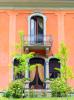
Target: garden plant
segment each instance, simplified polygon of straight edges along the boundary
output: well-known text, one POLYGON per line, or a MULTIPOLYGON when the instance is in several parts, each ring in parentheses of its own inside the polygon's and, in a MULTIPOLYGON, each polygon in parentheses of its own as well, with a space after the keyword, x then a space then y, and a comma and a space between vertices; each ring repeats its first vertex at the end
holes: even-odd
POLYGON ((59 59, 61 67, 62 68, 56 68, 54 69, 60 72, 60 76, 59 74, 58 77, 56 79, 52 79, 51 84, 50 84, 52 96, 60 97, 64 96, 68 96, 68 95, 71 91, 71 87, 69 85, 67 81, 68 79, 72 79, 73 77, 73 73, 71 69, 70 70, 70 66, 67 65, 68 55, 68 50, 65 44, 63 43, 62 43, 58 53, 54 56, 59 59))

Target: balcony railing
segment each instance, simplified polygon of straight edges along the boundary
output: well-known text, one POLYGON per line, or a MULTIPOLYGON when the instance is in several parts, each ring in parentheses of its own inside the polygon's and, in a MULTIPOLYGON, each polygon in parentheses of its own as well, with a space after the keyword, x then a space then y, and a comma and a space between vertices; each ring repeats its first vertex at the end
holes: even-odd
POLYGON ((53 39, 51 35, 47 36, 42 36, 44 37, 40 36, 37 36, 35 39, 35 36, 27 37, 29 36, 24 36, 24 46, 47 46, 51 47, 53 42, 53 39))

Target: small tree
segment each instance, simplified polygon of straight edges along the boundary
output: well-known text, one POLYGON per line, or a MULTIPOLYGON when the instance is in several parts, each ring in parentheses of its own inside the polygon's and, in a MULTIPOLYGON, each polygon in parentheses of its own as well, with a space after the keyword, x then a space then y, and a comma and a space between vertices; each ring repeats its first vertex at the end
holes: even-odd
POLYGON ((61 68, 59 69, 60 68, 55 68, 55 70, 58 70, 61 74, 61 78, 64 78, 66 82, 68 80, 66 79, 73 78, 73 73, 70 67, 70 65, 69 67, 67 63, 68 61, 68 50, 65 44, 63 43, 62 42, 59 50, 59 52, 54 56, 60 60, 61 68))
MULTIPOLYGON (((24 33, 22 32, 19 33, 20 37, 20 41, 17 45, 16 43, 16 51, 12 53, 12 57, 13 57, 18 61, 20 62, 16 65, 15 64, 14 71, 15 78, 19 72, 19 75, 21 73, 25 74, 25 71, 28 70, 35 68, 34 67, 34 65, 30 67, 29 68, 27 60, 35 56, 33 55, 36 53, 32 52, 31 52, 27 54, 23 52, 24 42, 23 37, 24 39, 24 33), (17 52, 20 48, 21 52, 17 52)), ((25 76, 23 79, 18 79, 13 81, 10 85, 8 89, 4 95, 4 96, 9 97, 15 97, 13 98, 17 97, 15 98, 20 98, 24 96, 25 96, 25 90, 24 85, 26 78, 25 80, 25 76)))
POLYGON ((14 73, 16 77, 17 73, 21 74, 20 73, 26 74, 25 73, 26 70, 30 70, 31 67, 29 67, 27 60, 28 59, 32 58, 34 56, 32 52, 28 54, 19 54, 14 57, 18 60, 19 60, 18 68, 16 65, 14 68, 14 73))
POLYGON ((55 68, 55 70, 59 71, 61 75, 59 75, 61 76, 57 78, 52 80, 51 84, 50 85, 52 93, 52 96, 67 96, 68 94, 69 92, 70 94, 71 89, 69 85, 68 86, 67 81, 69 78, 73 78, 72 70, 70 68, 67 64, 68 56, 68 50, 63 42, 62 44, 61 42, 61 46, 59 50, 58 54, 55 55, 55 57, 59 59, 61 67, 59 70, 59 68, 55 68))
POLYGON ((25 74, 26 69, 27 70, 31 70, 30 69, 34 68, 34 66, 30 66, 29 68, 28 61, 27 60, 35 56, 33 55, 36 53, 32 52, 31 52, 27 54, 23 52, 24 42, 24 32, 19 32, 20 40, 20 42, 16 44, 16 51, 18 51, 18 49, 21 49, 21 53, 17 52, 14 53, 13 57, 17 59, 16 60, 20 61, 19 62, 18 67, 16 66, 15 65, 14 72, 15 77, 16 76, 18 72, 20 74, 21 73, 25 74))

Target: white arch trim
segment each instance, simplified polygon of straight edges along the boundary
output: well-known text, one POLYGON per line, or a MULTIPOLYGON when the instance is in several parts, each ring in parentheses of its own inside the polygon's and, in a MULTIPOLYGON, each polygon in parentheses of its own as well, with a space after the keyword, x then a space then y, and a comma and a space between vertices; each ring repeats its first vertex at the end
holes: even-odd
POLYGON ((48 63, 50 59, 55 58, 57 57, 54 56, 50 56, 48 59, 48 63))
MULTIPOLYGON (((44 26, 44 41, 47 41, 46 40, 46 21, 47 17, 40 13, 34 13, 29 16, 28 17, 28 40, 30 45, 30 29, 31 31, 30 27, 30 23, 31 17, 36 16, 41 16, 43 18, 44 26)), ((47 42, 43 43, 45 44, 47 42)))

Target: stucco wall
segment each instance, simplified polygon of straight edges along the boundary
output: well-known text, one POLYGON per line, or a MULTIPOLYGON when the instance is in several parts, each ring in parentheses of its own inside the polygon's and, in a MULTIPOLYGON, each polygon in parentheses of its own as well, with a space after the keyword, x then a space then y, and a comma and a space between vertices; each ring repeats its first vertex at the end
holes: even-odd
POLYGON ((9 81, 9 69, 8 65, 9 55, 9 17, 7 13, 5 12, 0 12, 0 89, 4 88, 8 85, 9 81))
POLYGON ((19 42, 19 33, 20 31, 24 31, 24 33, 27 37, 28 33, 28 16, 35 12, 37 12, 41 13, 45 15, 47 20, 46 21, 46 35, 52 34, 53 38, 53 45, 52 50, 53 54, 57 53, 59 45, 63 39, 67 45, 67 46, 69 49, 69 60, 68 64, 70 65, 73 70, 74 70, 74 60, 73 62, 74 54, 74 46, 73 48, 74 40, 74 11, 70 11, 66 10, 68 11, 63 10, 65 11, 57 10, 39 10, 41 11, 33 10, 0 10, 0 90, 2 90, 6 88, 13 78, 13 66, 10 67, 8 66, 12 64, 12 59, 11 55, 15 50, 15 46, 16 42, 19 42))

